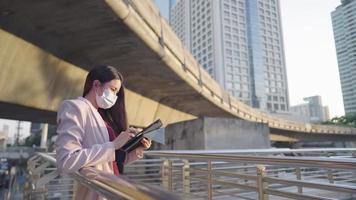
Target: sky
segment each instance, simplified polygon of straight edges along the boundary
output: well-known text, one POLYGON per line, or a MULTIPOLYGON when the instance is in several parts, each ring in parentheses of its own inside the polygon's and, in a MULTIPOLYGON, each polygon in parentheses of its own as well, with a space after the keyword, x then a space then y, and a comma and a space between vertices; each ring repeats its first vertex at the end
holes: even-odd
MULTIPOLYGON (((17 120, 0 119, 0 134, 6 134, 8 138, 7 141, 8 144, 13 144, 15 139, 15 135, 16 135, 18 129, 18 125, 19 125, 17 120)), ((30 133, 31 123, 26 121, 21 121, 20 126, 20 140, 25 139, 28 135, 29 137, 30 133)))
POLYGON ((344 110, 340 82, 331 19, 330 13, 340 4, 340 0, 280 0, 285 51, 290 103, 292 105, 303 103, 303 98, 308 96, 319 95, 322 97, 323 104, 329 106, 331 117, 344 115, 344 110))
MULTIPOLYGON (((340 0, 280 0, 281 8, 283 30, 287 72, 289 93, 290 101, 290 105, 294 105, 302 103, 304 97, 319 95, 322 97, 323 105, 328 105, 330 112, 330 117, 339 116, 344 115, 344 110, 338 68, 331 19, 331 12, 340 4, 340 0)), ((169 0, 154 0, 162 12, 167 10, 169 0)), ((167 16, 168 12, 162 13, 162 15, 167 16)))
POLYGON ((168 13, 169 4, 169 0, 152 0, 155 2, 159 9, 161 13, 161 15, 162 15, 167 19, 168 19, 169 11, 168 13))

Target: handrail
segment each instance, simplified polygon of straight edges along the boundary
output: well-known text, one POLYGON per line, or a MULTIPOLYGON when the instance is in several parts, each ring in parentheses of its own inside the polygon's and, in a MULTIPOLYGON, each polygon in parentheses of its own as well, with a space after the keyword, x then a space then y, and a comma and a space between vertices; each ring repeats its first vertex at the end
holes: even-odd
POLYGON ((356 158, 341 158, 327 157, 330 155, 347 155, 354 156, 355 148, 320 148, 316 149, 271 149, 249 150, 196 150, 162 151, 145 151, 147 158, 158 158, 162 159, 162 179, 163 185, 171 191, 178 191, 183 190, 186 197, 194 196, 198 192, 205 192, 199 187, 207 187, 207 199, 211 199, 220 195, 224 195, 234 197, 243 194, 242 190, 246 190, 245 198, 266 200, 270 195, 295 199, 332 199, 330 195, 334 195, 338 194, 346 198, 353 197, 356 193, 356 187, 353 180, 355 180, 356 162, 356 158), (225 163, 228 165, 233 164, 231 170, 220 170, 220 162, 225 163), (340 181, 336 181, 341 178, 338 172, 347 173, 345 177, 340 181), (198 162, 206 163, 198 167, 192 166, 198 162), (235 188, 236 190, 230 192, 229 188, 235 188), (294 156, 285 156, 283 153, 290 154, 294 156), (178 176, 183 176, 182 180, 176 178, 178 176), (252 169, 248 166, 255 165, 252 169), (172 188, 173 184, 178 188, 172 188), (177 158, 181 161, 176 162, 177 158))
POLYGON ((295 186, 299 186, 313 188, 327 190, 333 190, 338 192, 355 193, 356 193, 356 188, 352 186, 343 185, 339 185, 324 183, 317 183, 304 181, 294 180, 285 180, 280 178, 268 177, 264 177, 264 180, 269 183, 275 183, 288 185, 295 186))
MULTIPOLYGON (((171 199, 173 200, 181 198, 173 194, 156 187, 151 186, 133 181, 129 180, 123 176, 115 176, 115 175, 103 172, 94 168, 89 167, 87 168, 83 168, 78 172, 70 174, 77 182, 95 191, 100 194, 109 199, 116 199, 119 197, 132 200, 137 199, 145 199, 149 200, 154 199, 171 199)), ((35 153, 52 165, 56 165, 56 161, 54 157, 51 156, 44 153, 35 153)))
POLYGON ((157 156, 162 157, 186 159, 205 160, 214 161, 212 160, 227 161, 232 161, 244 163, 255 164, 273 165, 286 166, 311 167, 319 167, 333 169, 347 169, 356 170, 356 159, 340 158, 328 158, 306 157, 295 157, 263 156, 238 155, 220 154, 199 154, 176 152, 152 152, 148 151, 144 154, 151 156, 157 156))
POLYGON ((192 154, 250 154, 255 153, 262 154, 283 153, 314 153, 318 152, 322 153, 331 152, 329 153, 344 152, 352 152, 356 153, 356 148, 315 148, 297 149, 281 148, 275 149, 269 148, 271 149, 237 149, 239 150, 233 149, 228 149, 206 150, 160 150, 146 151, 146 154, 159 153, 172 153, 183 154, 187 153, 192 154))

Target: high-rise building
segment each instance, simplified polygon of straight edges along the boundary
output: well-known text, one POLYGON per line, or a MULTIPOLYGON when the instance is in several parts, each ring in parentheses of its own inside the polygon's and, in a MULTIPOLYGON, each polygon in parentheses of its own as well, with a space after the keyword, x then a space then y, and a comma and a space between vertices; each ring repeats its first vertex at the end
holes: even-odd
POLYGON ((330 121, 330 116, 329 107, 327 106, 323 106, 324 117, 324 121, 330 121))
POLYGON ((315 123, 322 122, 330 120, 329 114, 329 110, 327 106, 323 106, 321 97, 317 95, 318 96, 315 96, 307 97, 303 99, 306 103, 293 106, 290 107, 290 112, 294 115, 300 116, 305 118, 305 122, 311 122, 315 123))
POLYGON ((342 90, 345 113, 347 114, 356 113, 356 0, 341 0, 341 5, 336 8, 331 14, 333 27, 335 44, 336 48, 338 64, 342 90))
POLYGON ((289 108, 289 103, 286 71, 280 9, 279 0, 178 0, 171 12, 171 16, 170 23, 174 30, 181 39, 184 45, 190 50, 197 60, 217 82, 233 95, 247 104, 265 111, 276 112, 287 112, 289 108))

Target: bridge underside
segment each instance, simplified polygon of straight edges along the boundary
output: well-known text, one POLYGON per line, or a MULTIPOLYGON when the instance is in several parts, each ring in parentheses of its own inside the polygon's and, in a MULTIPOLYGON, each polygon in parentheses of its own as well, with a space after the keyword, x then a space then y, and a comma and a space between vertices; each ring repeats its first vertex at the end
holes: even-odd
MULTIPOLYGON (((58 58, 23 40, 11 34, 0 29, 0 64, 1 68, 0 79, 0 118, 16 119, 37 122, 46 122, 56 124, 56 112, 60 101, 81 96, 87 71, 77 67, 58 58)), ((154 119, 161 118, 165 124, 196 118, 194 116, 174 109, 127 89, 126 93, 127 111, 130 124, 135 126, 142 127, 152 122, 154 119)))
MULTIPOLYGON (((295 132, 355 134, 355 130, 320 127, 292 122, 288 123, 282 119, 276 119, 242 104, 217 87, 215 82, 205 73, 201 72, 201 67, 193 68, 194 61, 188 61, 190 57, 184 54, 184 60, 188 62, 187 66, 180 65, 174 58, 183 57, 172 53, 176 51, 173 45, 169 46, 165 41, 175 41, 173 36, 161 33, 161 37, 157 39, 157 34, 153 36, 152 30, 147 27, 147 19, 158 19, 140 16, 129 6, 121 13, 117 11, 118 4, 136 2, 135 6, 142 6, 147 1, 91 0, 78 0, 74 1, 64 0, 49 1, 45 0, 28 1, 20 0, 1 0, 0 5, 0 65, 2 71, 0 75, 0 107, 5 109, 0 111, 0 117, 45 121, 54 123, 56 111, 61 100, 80 96, 87 71, 97 64, 105 64, 115 66, 124 74, 127 91, 128 112, 130 124, 137 126, 144 126, 156 118, 161 117, 166 124, 179 121, 187 120, 202 116, 213 117, 234 117, 257 122, 262 122, 281 131, 295 130, 295 132), (197 82, 190 77, 200 75, 197 82), (189 74, 184 72, 196 70, 189 74), (151 36, 147 39, 144 35, 151 36)), ((148 6, 143 11, 147 11, 152 8, 148 6)))
MULTIPOLYGON (((12 119, 17 120, 24 121, 39 122, 37 123, 45 122, 53 124, 55 124, 56 116, 56 112, 54 111, 44 110, 36 108, 15 104, 3 102, 0 102, 0 110, 1 110, 0 114, 0 118, 8 119, 12 119)), ((0 94, 1 96, 1 91, 0 94)))
POLYGON ((356 141, 356 135, 344 134, 345 135, 327 134, 323 133, 321 134, 317 133, 315 134, 307 133, 303 133, 299 132, 282 130, 270 128, 270 140, 272 141, 285 142, 320 142, 324 141, 341 142, 356 141))
POLYGON ((127 88, 159 103, 196 116, 233 117, 231 115, 218 108, 191 87, 174 72, 168 68, 158 55, 154 52, 140 39, 123 22, 104 1, 90 0, 79 0, 75 1, 59 0, 54 1, 40 0, 36 1, 4 0, 0 2, 0 28, 16 35, 36 45, 50 53, 68 62, 85 70, 90 70, 95 64, 105 64, 117 67, 124 75, 127 88))

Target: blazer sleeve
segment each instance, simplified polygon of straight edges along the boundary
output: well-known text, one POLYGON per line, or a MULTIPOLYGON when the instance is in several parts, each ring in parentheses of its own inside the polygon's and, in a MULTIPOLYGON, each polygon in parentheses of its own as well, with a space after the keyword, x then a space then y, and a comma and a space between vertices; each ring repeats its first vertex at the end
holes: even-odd
POLYGON ((56 152, 57 168, 59 172, 67 173, 71 173, 75 172, 84 167, 96 165, 100 163, 114 161, 115 159, 115 148, 113 143, 109 142, 101 144, 96 144, 88 148, 82 148, 82 140, 85 133, 84 129, 85 117, 86 113, 82 110, 74 103, 70 101, 64 101, 61 105, 58 111, 57 122, 57 129, 56 152))

